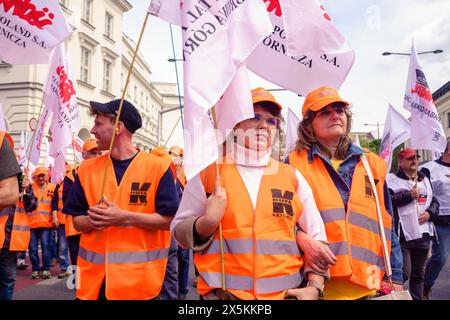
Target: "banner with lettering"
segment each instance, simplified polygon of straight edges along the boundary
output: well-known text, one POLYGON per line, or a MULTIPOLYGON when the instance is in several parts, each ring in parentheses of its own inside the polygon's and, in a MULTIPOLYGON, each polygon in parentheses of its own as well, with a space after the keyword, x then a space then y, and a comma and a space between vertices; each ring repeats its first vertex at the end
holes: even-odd
POLYGON ((391 167, 392 161, 392 156, 394 149, 410 138, 411 134, 411 123, 406 119, 391 105, 389 105, 388 111, 385 122, 384 130, 380 145, 379 156, 387 162, 388 172, 389 172, 391 167))
POLYGON ((3 61, 12 64, 45 64, 49 63, 52 49, 63 41, 69 36, 70 30, 57 0, 0 0, 0 56, 3 61))
POLYGON ((45 107, 39 120, 37 125, 36 132, 34 135, 34 141, 32 144, 33 148, 30 151, 30 162, 36 166, 38 166, 40 158, 42 146, 42 143, 45 136, 45 132, 47 120, 50 118, 52 113, 48 106, 45 106, 45 107))
MULTIPOLYGON (((182 35, 182 45, 184 61, 185 150, 184 163, 185 172, 188 179, 194 176, 218 158, 216 138, 211 120, 207 112, 224 96, 232 81, 236 78, 237 70, 257 46, 273 29, 264 4, 261 0, 241 0, 237 1, 221 0, 152 0, 149 9, 150 13, 168 22, 173 23, 180 16, 182 35), (212 148, 205 152, 206 146, 212 144, 212 148)), ((234 105, 229 107, 229 113, 238 113, 235 109, 243 107, 252 109, 250 91, 241 89, 242 100, 250 102, 249 106, 234 105)))
POLYGON ((44 103, 52 110, 53 114, 52 122, 51 126, 52 138, 50 150, 50 155, 55 155, 57 152, 64 151, 66 147, 72 144, 73 135, 80 127, 80 114, 77 102, 76 93, 74 89, 74 83, 72 79, 69 61, 66 56, 64 44, 60 44, 55 50, 53 56, 48 80, 45 88, 44 103))
POLYGON ((432 150, 440 152, 444 152, 446 145, 446 137, 441 123, 441 119, 434 104, 432 94, 430 90, 423 70, 419 62, 413 41, 411 52, 410 64, 403 107, 411 112, 411 148, 416 149, 432 150))
MULTIPOLYGON (((307 8, 310 1, 298 1, 298 4, 284 18, 282 7, 283 0, 263 0, 267 5, 267 10, 273 24, 272 33, 268 35, 256 49, 247 61, 248 68, 263 78, 291 91, 304 96, 311 91, 321 86, 328 86, 336 89, 340 88, 352 68, 355 56, 353 51, 348 45, 342 46, 341 38, 338 39, 339 49, 330 49, 336 46, 336 39, 331 37, 322 39, 320 48, 331 51, 320 51, 315 44, 314 26, 313 21, 325 22, 320 27, 328 26, 329 34, 334 34, 335 26, 328 20, 329 16, 324 9, 316 8, 311 12, 315 13, 307 19, 301 19, 295 16, 300 13, 297 6, 307 8), (295 52, 308 51, 311 53, 291 56, 288 52, 288 34, 291 51, 295 52), (293 31, 287 34, 287 30, 293 31), (299 32, 294 30, 304 30, 299 32)), ((318 32, 327 34, 327 29, 323 30, 319 28, 318 32)))

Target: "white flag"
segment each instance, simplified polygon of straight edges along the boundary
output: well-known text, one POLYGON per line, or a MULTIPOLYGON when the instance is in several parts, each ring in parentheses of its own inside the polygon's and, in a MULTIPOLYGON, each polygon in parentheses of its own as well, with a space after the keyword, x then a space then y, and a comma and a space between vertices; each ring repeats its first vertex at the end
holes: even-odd
POLYGON ((310 55, 317 53, 339 53, 352 51, 345 37, 339 30, 323 6, 316 0, 280 0, 282 11, 282 15, 286 32, 287 55, 296 56, 304 54, 310 55))
POLYGON ((294 92, 304 96, 312 90, 322 86, 328 86, 336 89, 340 88, 352 68, 354 61, 354 51, 350 49, 342 37, 331 39, 329 35, 335 33, 335 25, 326 20, 320 8, 314 8, 314 14, 303 20, 299 19, 297 15, 301 13, 299 7, 303 10, 316 4, 316 1, 299 1, 294 5, 294 1, 280 2, 287 6, 292 5, 294 7, 283 20, 284 12, 279 0, 268 0, 267 10, 274 26, 271 34, 265 38, 249 58, 247 62, 249 69, 265 79, 294 92), (315 42, 317 25, 311 25, 312 21, 320 21, 320 26, 326 29, 319 32, 328 36, 321 38, 319 43, 315 42), (312 53, 291 56, 288 52, 287 41, 288 34, 292 50, 299 52, 309 51, 312 53), (317 46, 330 51, 317 51, 317 46), (306 33, 297 32, 298 29, 305 30, 306 33), (307 47, 301 48, 307 43, 307 47))
POLYGON ((290 109, 288 109, 287 121, 286 128, 286 153, 288 154, 294 149, 296 142, 298 138, 297 129, 300 122, 300 120, 294 112, 290 109))
POLYGON ((360 139, 359 140, 359 135, 356 135, 355 140, 354 138, 353 144, 361 148, 360 139))
POLYGON ((151 14, 160 18, 169 23, 180 26, 181 24, 181 9, 183 6, 183 0, 151 0, 151 2, 148 11, 151 14))
POLYGON ((416 149, 432 150, 440 152, 444 152, 446 145, 446 137, 441 123, 441 119, 437 111, 433 101, 432 94, 430 90, 423 70, 419 63, 418 57, 413 43, 405 95, 403 107, 411 112, 411 148, 416 149))
POLYGON ((34 137, 33 147, 30 152, 30 162, 34 164, 36 166, 38 166, 40 158, 42 143, 45 134, 45 130, 47 121, 51 116, 51 111, 46 105, 39 120, 34 137))
POLYGON ((410 138, 411 134, 411 126, 410 122, 406 119, 391 105, 389 106, 385 122, 384 130, 380 145, 379 156, 384 159, 387 163, 388 171, 389 172, 391 167, 392 161, 392 156, 394 149, 410 138))
POLYGON ((18 157, 18 161, 19 165, 23 165, 25 164, 26 154, 25 136, 23 131, 22 130, 21 135, 19 148, 18 157))
POLYGON ((4 132, 8 131, 6 129, 6 123, 3 111, 3 107, 1 101, 0 103, 0 131, 4 131, 4 132))
POLYGON ((55 163, 55 157, 54 157, 49 154, 50 144, 49 140, 48 138, 44 138, 45 143, 46 147, 46 149, 45 147, 46 152, 44 160, 44 167, 49 168, 53 167, 55 163))
POLYGON ((54 160, 54 165, 52 166, 51 173, 51 183, 56 184, 63 180, 63 179, 65 175, 66 164, 66 160, 64 154, 64 152, 59 152, 55 155, 54 160))
MULTIPOLYGON (((184 1, 172 0, 152 0, 149 11, 153 14, 171 22, 181 8, 181 19, 183 42, 184 70, 185 136, 185 152, 184 163, 186 175, 188 180, 197 174, 208 165, 217 159, 219 153, 210 148, 203 150, 209 143, 214 149, 223 138, 216 139, 211 119, 208 114, 208 110, 218 103, 232 81, 236 76, 237 69, 245 61, 255 48, 272 30, 272 26, 263 2, 259 0, 234 1, 224 0, 211 1, 207 0, 188 0, 184 1), (170 9, 176 11, 169 14, 170 9)), ((251 102, 250 89, 246 92, 241 88, 242 100, 251 102)), ((250 108, 250 106, 229 106, 229 112, 245 114, 246 112, 237 111, 232 109, 241 107, 250 108)))
POLYGON ((82 157, 83 147, 84 141, 79 137, 75 137, 72 142, 72 146, 76 156, 79 162, 83 161, 83 155, 82 157))
POLYGON ((80 113, 77 104, 76 91, 75 93, 69 62, 66 56, 63 43, 55 49, 45 90, 44 103, 52 110, 53 114, 51 129, 52 136, 51 141, 50 154, 55 155, 59 152, 64 152, 66 147, 72 145, 73 133, 79 129, 80 125, 80 113))
POLYGON ((0 53, 1 59, 8 63, 15 64, 26 64, 49 63, 49 59, 52 49, 66 39, 70 33, 69 27, 60 8, 59 1, 55 0, 2 0, 0 4, 0 53))

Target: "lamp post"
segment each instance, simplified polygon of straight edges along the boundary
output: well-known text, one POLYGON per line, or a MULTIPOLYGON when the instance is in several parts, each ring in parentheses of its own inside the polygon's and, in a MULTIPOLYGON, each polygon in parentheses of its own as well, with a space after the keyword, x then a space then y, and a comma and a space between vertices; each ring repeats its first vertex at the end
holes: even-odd
POLYGON ((384 124, 384 123, 379 124, 381 123, 377 122, 376 124, 369 124, 367 123, 363 125, 366 126, 376 126, 377 128, 377 138, 379 141, 380 137, 380 131, 379 129, 380 125, 385 125, 384 124))
MULTIPOLYGON (((431 51, 427 51, 416 53, 419 55, 432 53, 434 54, 438 54, 443 53, 443 51, 442 49, 438 49, 436 50, 431 51)), ((385 52, 381 54, 384 56, 395 55, 402 55, 409 56, 412 54, 408 53, 401 53, 389 52, 385 52)))

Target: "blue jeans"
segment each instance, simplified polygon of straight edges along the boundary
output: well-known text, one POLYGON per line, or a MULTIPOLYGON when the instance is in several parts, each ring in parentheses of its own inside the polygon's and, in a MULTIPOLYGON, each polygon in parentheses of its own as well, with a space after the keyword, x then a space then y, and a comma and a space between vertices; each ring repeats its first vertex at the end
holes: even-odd
POLYGON ((178 257, 178 275, 179 291, 179 295, 187 295, 188 291, 189 268, 190 253, 189 249, 184 249, 180 247, 178 247, 177 255, 178 257))
POLYGON ((16 279, 16 259, 15 252, 12 252, 7 249, 1 249, 0 254, 0 300, 12 300, 16 279))
POLYGON ((432 246, 432 255, 428 262, 426 268, 425 275, 424 288, 431 288, 438 277, 440 272, 445 265, 447 261, 450 251, 450 226, 435 225, 438 239, 439 243, 435 240, 432 246))
POLYGON ((68 248, 68 242, 65 233, 65 226, 64 224, 60 224, 57 230, 58 234, 58 238, 59 250, 58 250, 60 262, 61 271, 66 271, 69 265, 68 248))
POLYGON ((159 298, 161 300, 178 300, 178 267, 177 248, 177 244, 172 237, 171 241, 166 269, 165 276, 163 284, 159 298))
POLYGON ((49 271, 50 269, 51 260, 50 243, 51 231, 54 229, 46 228, 35 228, 30 230, 30 235, 29 252, 30 258, 32 265, 32 271, 39 271, 41 270, 38 252, 38 248, 39 240, 41 243, 42 255, 43 265, 42 270, 46 270, 49 271))
POLYGON ((55 229, 51 229, 50 238, 50 251, 51 259, 56 259, 58 255, 57 241, 56 236, 57 232, 55 229))

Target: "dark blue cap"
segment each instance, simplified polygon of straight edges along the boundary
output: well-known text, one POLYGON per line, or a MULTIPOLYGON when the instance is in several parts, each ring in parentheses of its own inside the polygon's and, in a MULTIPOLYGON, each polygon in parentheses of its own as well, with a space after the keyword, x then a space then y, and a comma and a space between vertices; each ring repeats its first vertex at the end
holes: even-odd
MULTIPOLYGON (((135 133, 138 129, 142 127, 142 119, 139 112, 133 104, 124 99, 121 113, 119 119, 124 125, 131 133, 135 133)), ((90 101, 90 105, 93 110, 100 113, 111 114, 117 115, 119 108, 121 99, 116 99, 105 103, 101 103, 93 101, 90 101)))

